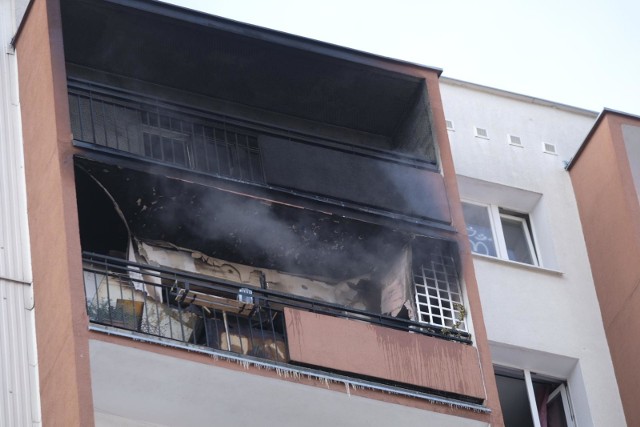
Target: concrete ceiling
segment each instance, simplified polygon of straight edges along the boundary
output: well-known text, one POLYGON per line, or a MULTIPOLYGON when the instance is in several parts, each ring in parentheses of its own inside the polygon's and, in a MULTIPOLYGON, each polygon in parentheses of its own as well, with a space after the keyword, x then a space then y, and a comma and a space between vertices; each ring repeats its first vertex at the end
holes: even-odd
MULTIPOLYGON (((364 58, 371 62, 372 55, 355 53, 341 48, 194 12, 146 1, 121 2, 135 7, 128 7, 108 1, 84 0, 67 0, 62 2, 65 53, 67 62, 249 106, 273 111, 301 118, 391 137, 401 125, 414 104, 421 90, 421 78, 362 63, 364 58), (153 9, 153 13, 141 9, 153 9)), ((385 64, 384 58, 376 58, 374 62, 385 64)))

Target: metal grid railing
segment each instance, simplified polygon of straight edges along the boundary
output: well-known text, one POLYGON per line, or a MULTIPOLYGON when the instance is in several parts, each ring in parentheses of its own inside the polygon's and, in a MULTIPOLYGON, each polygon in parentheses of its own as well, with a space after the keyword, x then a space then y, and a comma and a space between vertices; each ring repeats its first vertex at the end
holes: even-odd
POLYGON ((416 292, 416 300, 420 321, 432 325, 453 330, 467 332, 466 319, 466 310, 463 303, 463 297, 455 263, 452 257, 441 253, 433 253, 420 266, 414 266, 414 281, 416 292))
POLYGON ((282 362, 287 361, 286 334, 282 306, 275 306, 263 295, 254 294, 251 290, 222 283, 210 284, 200 280, 177 273, 92 254, 84 254, 84 276, 87 310, 91 322, 133 331, 144 334, 282 362))
POLYGON ((69 100, 72 131, 76 140, 132 154, 170 165, 243 181, 261 184, 265 182, 263 167, 257 137, 254 131, 192 115, 161 105, 152 99, 128 95, 124 96, 93 89, 70 86, 69 100))
POLYGON ((84 275, 87 309, 91 322, 126 329, 145 334, 278 361, 287 361, 287 347, 284 308, 288 307, 338 317, 363 321, 383 326, 471 344, 470 334, 459 330, 452 335, 450 329, 385 315, 372 313, 261 288, 247 288, 240 284, 197 274, 191 274, 171 269, 129 262, 116 258, 90 253, 84 253, 84 275))

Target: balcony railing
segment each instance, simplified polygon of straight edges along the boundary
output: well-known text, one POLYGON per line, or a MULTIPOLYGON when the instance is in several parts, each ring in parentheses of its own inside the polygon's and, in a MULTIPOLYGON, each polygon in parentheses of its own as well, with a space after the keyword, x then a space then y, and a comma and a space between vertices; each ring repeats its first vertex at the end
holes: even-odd
POLYGON ((84 253, 84 276, 87 310, 91 322, 132 331, 138 333, 215 349, 282 362, 288 362, 287 339, 283 308, 288 307, 349 319, 354 319, 384 326, 466 343, 470 343, 469 334, 416 322, 368 312, 260 288, 249 288, 236 283, 197 274, 191 274, 176 270, 125 261, 121 259, 90 253, 84 253))
POLYGON ((102 147, 127 153, 161 163, 246 182, 264 183, 264 174, 255 130, 231 125, 225 121, 202 117, 182 111, 176 106, 161 103, 156 99, 138 96, 88 85, 83 86, 70 84, 69 96, 71 120, 74 139, 102 147))

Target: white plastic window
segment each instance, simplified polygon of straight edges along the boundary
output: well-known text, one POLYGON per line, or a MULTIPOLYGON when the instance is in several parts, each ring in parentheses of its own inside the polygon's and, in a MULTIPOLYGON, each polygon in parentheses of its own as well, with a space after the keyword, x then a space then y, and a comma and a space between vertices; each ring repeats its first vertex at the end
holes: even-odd
POLYGON ((533 265, 539 265, 533 238, 531 225, 527 214, 512 212, 494 205, 485 205, 467 202, 463 202, 462 206, 472 251, 476 253, 533 265))
POLYGON ((568 391, 564 381, 538 375, 527 370, 519 370, 495 366, 495 371, 499 397, 506 427, 574 427, 575 425, 568 391))

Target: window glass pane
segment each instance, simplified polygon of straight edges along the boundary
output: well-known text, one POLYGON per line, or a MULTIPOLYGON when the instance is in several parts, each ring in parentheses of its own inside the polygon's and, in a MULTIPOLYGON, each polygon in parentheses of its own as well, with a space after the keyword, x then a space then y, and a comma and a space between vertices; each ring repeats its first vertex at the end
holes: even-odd
POLYGON ((559 393, 546 404, 546 423, 547 427, 567 427, 567 419, 564 406, 562 400, 562 395, 559 393))
POLYGON ((496 250, 487 207, 463 203, 463 211, 467 227, 467 231, 473 252, 486 255, 496 256, 496 250))
POLYGON ((533 426, 533 424, 526 386, 524 379, 513 378, 508 376, 496 375, 496 380, 501 408, 503 413, 504 421, 506 427, 526 427, 533 426))
POLYGON ((559 387, 565 387, 559 382, 539 382, 534 380, 533 385, 540 422, 542 426, 551 427, 568 427, 566 414, 561 392, 557 391, 559 387))
POLYGON ((534 264, 528 237, 528 232, 524 220, 505 217, 501 217, 501 221, 506 245, 509 260, 530 264, 534 264))

